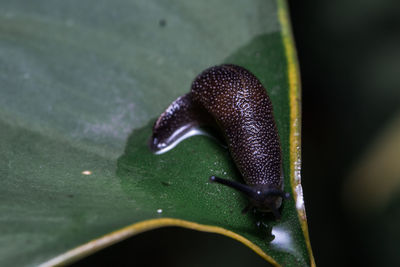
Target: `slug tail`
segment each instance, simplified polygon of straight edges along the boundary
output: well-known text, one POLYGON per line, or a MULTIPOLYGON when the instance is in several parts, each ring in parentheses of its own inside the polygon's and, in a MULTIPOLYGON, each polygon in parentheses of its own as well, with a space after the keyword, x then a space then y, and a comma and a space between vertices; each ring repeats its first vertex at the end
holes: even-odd
POLYGON ((178 98, 162 113, 153 126, 153 133, 149 141, 149 146, 152 152, 157 154, 161 154, 170 150, 183 140, 192 136, 206 133, 198 128, 204 125, 212 124, 213 118, 205 112, 203 108, 192 100, 192 94, 189 93, 178 98))

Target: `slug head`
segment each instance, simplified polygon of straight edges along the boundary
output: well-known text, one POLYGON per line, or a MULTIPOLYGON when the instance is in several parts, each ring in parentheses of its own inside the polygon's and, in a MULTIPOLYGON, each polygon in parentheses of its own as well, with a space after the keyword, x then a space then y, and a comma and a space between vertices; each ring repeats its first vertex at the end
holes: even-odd
POLYGON ((278 186, 268 184, 252 185, 253 186, 243 184, 233 181, 220 178, 215 176, 211 176, 210 179, 211 182, 216 182, 228 186, 237 190, 246 195, 249 199, 249 204, 243 211, 245 214, 249 209, 254 208, 261 212, 272 212, 276 219, 280 219, 281 216, 279 212, 280 207, 283 199, 287 199, 290 195, 277 187, 278 186))

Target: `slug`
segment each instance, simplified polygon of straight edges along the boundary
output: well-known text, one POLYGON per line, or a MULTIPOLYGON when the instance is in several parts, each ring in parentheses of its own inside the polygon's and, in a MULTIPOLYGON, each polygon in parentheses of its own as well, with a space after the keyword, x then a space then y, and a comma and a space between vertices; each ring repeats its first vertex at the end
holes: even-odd
POLYGON ((244 214, 250 209, 262 212, 272 212, 277 220, 281 217, 279 210, 283 199, 288 198, 289 194, 283 191, 283 180, 281 148, 271 102, 264 87, 254 75, 244 68, 236 65, 226 64, 206 69, 194 79, 189 93, 176 99, 157 120, 153 127, 153 133, 149 143, 151 150, 156 153, 163 151, 171 147, 199 127, 209 126, 219 130, 222 134, 232 157, 246 184, 211 176, 209 181, 219 183, 235 189, 246 195, 249 199, 249 203, 243 210, 244 214))

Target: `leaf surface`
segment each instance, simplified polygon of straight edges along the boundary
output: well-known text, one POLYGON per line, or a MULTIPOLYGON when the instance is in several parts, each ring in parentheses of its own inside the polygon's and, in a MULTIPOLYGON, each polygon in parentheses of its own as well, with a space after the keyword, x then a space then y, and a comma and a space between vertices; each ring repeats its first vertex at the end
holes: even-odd
POLYGON ((299 178, 300 150, 299 89, 295 55, 286 13, 285 3, 281 1, 219 1, 215 3, 199 1, 83 1, 57 1, 39 0, 34 3, 23 1, 3 1, 0 13, 0 147, 2 152, 0 156, 0 247, 0 262, 2 266, 16 266, 66 264, 137 233, 155 228, 174 225, 227 235, 242 242, 275 265, 297 264, 303 267, 314 264, 309 244, 299 178), (282 221, 268 220, 275 238, 271 241, 255 227, 255 218, 239 213, 247 203, 243 196, 227 188, 209 184, 208 177, 213 174, 241 181, 227 150, 211 139, 203 136, 197 136, 184 141, 171 151, 162 155, 153 155, 147 147, 152 125, 159 114, 177 97, 188 92, 193 78, 204 69, 224 62, 242 65, 254 73, 266 87, 272 101, 282 144, 286 190, 293 192, 293 197, 284 204, 282 221))

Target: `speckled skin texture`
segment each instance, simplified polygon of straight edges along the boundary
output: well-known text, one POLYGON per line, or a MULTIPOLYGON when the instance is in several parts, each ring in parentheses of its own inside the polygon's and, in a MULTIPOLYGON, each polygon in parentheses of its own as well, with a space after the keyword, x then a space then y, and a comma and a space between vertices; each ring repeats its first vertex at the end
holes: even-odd
POLYGON ((242 67, 227 64, 209 68, 196 77, 192 85, 191 92, 173 102, 170 106, 160 117, 154 125, 152 138, 150 142, 154 152, 185 133, 190 127, 211 124, 222 132, 234 161, 247 185, 254 189, 254 193, 248 193, 251 207, 256 207, 262 211, 272 211, 276 212, 281 204, 282 198, 276 194, 272 195, 265 193, 272 189, 283 192, 283 184, 281 150, 276 126, 273 116, 272 105, 264 87, 254 75, 242 67))
POLYGON ((278 188, 282 188, 281 165, 281 150, 275 122, 273 117, 271 101, 267 95, 265 89, 255 76, 245 69, 241 67, 233 65, 223 65, 208 69, 198 76, 192 84, 192 92, 194 101, 201 103, 206 109, 213 116, 224 133, 229 149, 234 160, 246 183, 250 185, 265 184, 273 184, 278 188))

